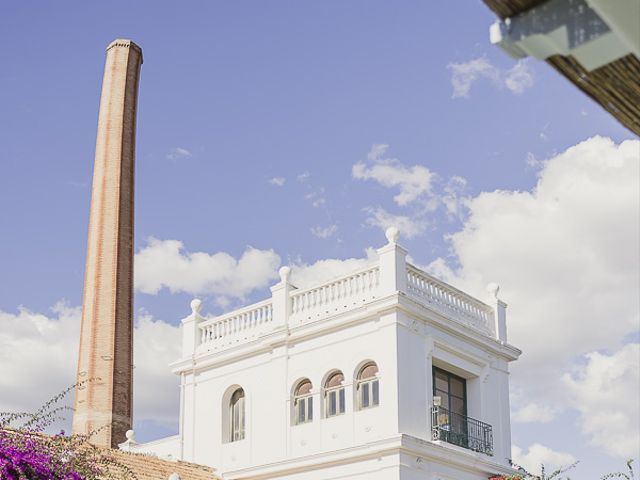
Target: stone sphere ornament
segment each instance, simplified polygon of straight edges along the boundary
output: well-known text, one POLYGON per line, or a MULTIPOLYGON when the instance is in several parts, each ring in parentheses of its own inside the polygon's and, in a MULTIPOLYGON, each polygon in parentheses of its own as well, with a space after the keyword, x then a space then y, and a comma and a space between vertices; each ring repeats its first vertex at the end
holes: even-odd
POLYGON ((190 302, 190 306, 193 314, 199 314, 202 308, 202 302, 199 298, 195 298, 190 302))
POLYGON ((387 239, 390 244, 396 244, 400 236, 400 233, 398 228, 394 226, 393 226, 386 228, 385 234, 387 239))
POLYGON ((284 266, 279 269, 279 275, 281 279, 281 281, 286 283, 288 280, 290 276, 291 272, 291 268, 287 266, 284 266))

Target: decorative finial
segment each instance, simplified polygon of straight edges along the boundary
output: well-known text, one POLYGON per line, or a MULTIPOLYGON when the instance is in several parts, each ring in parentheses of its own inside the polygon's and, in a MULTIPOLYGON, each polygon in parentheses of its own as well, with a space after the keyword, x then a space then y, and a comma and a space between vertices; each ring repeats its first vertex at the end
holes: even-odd
POLYGON ((193 315, 198 315, 200 312, 202 308, 202 302, 199 298, 195 298, 191 301, 190 305, 192 312, 193 315))
POLYGON ((487 285, 487 290, 491 296, 495 299, 498 299, 498 295, 500 288, 498 284, 494 282, 492 282, 487 285))
POLYGON ((386 228, 385 234, 389 244, 393 244, 397 243, 398 239, 399 239, 400 233, 397 227, 393 226, 386 228))
POLYGON ((134 443, 136 442, 135 438, 135 434, 134 430, 130 429, 126 431, 125 436, 128 442, 134 443))
POLYGON ((291 270, 291 268, 287 266, 284 266, 279 269, 279 273, 281 280, 283 283, 287 283, 290 276, 291 270))

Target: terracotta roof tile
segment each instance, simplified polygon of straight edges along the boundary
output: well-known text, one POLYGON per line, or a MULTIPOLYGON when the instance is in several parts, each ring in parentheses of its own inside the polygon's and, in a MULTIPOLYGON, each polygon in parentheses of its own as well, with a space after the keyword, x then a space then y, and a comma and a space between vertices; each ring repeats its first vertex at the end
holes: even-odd
POLYGON ((206 466, 180 461, 176 461, 164 460, 150 455, 126 452, 118 450, 105 450, 106 453, 119 463, 129 468, 136 476, 138 480, 168 480, 171 473, 177 473, 181 480, 217 480, 221 478, 215 474, 215 469, 206 466))

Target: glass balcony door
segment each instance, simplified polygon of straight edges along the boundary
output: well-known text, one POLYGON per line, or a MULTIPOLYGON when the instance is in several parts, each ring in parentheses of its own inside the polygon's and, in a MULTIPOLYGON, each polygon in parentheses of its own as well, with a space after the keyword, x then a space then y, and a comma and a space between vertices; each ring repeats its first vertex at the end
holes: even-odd
POLYGON ((468 447, 467 403, 466 388, 466 380, 458 376, 437 367, 433 367, 433 393, 434 397, 440 397, 441 401, 441 405, 440 414, 437 419, 438 425, 445 441, 464 447, 468 447))

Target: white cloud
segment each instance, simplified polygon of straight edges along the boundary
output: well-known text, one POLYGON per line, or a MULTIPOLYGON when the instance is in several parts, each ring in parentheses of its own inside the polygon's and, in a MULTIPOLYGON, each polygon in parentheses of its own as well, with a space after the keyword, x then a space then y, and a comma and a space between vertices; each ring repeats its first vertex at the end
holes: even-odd
POLYGON ((167 154, 167 159, 172 160, 177 160, 191 157, 192 153, 188 150, 184 148, 179 147, 175 147, 170 150, 167 154))
POLYGON ((178 377, 170 372, 168 365, 181 357, 181 338, 180 328, 160 320, 155 320, 147 313, 138 316, 134 334, 134 394, 135 422, 143 421, 156 422, 169 427, 174 426, 179 412, 179 384, 178 377))
POLYGON ((310 177, 310 173, 307 171, 304 172, 296 176, 297 181, 301 183, 305 183, 310 177))
POLYGON ((322 187, 317 191, 311 192, 305 195, 305 199, 309 201, 314 208, 318 208, 326 204, 326 200, 324 196, 326 190, 322 187))
POLYGON ((532 87, 534 83, 533 73, 524 59, 517 62, 515 66, 505 72, 503 78, 504 84, 513 94, 521 94, 526 90, 532 87))
MULTIPOLYGON (((443 259, 431 263, 430 268, 464 290, 485 298, 485 284, 496 280, 501 286, 501 295, 509 304, 507 321, 510 342, 524 350, 523 357, 512 365, 512 387, 523 391, 531 403, 563 407, 567 404, 566 388, 557 372, 570 371, 576 358, 602 348, 618 349, 624 336, 636 330, 638 325, 639 257, 640 206, 639 201, 640 141, 630 140, 617 145, 608 138, 593 137, 540 164, 538 183, 532 191, 497 191, 481 193, 468 201, 468 216, 461 230, 449 236, 451 249, 460 267, 451 270, 443 259)), ((581 409, 579 397, 570 404, 574 408, 581 409)), ((584 408, 590 408, 586 398, 584 408)), ((585 434, 590 431, 585 423, 585 434)))
POLYGON ((538 443, 535 443, 531 445, 526 453, 521 448, 516 445, 512 446, 512 454, 514 463, 524 468, 529 472, 538 476, 541 472, 541 465, 544 465, 545 470, 548 474, 559 468, 568 467, 577 461, 571 454, 562 452, 557 452, 549 448, 538 443))
POLYGON ((452 98, 468 98, 473 83, 482 78, 490 80, 495 85, 499 87, 505 87, 514 94, 521 94, 527 89, 532 87, 534 83, 533 74, 527 63, 523 60, 518 62, 515 66, 507 70, 502 70, 492 64, 485 56, 482 56, 467 62, 457 63, 451 63, 446 67, 452 71, 451 81, 453 89, 452 98))
POLYGON ((511 303, 509 328, 511 341, 526 348, 528 354, 515 365, 536 365, 536 370, 599 348, 617 345, 621 338, 637 326, 638 316, 636 300, 640 281, 638 273, 638 221, 640 213, 638 184, 640 141, 627 141, 618 146, 609 139, 594 137, 571 148, 544 163, 534 191, 504 191, 484 192, 469 201, 469 216, 462 230, 450 236, 451 246, 461 265, 454 280, 469 290, 484 293, 484 285, 494 280, 502 285, 503 296, 511 303), (540 330, 552 332, 552 335, 539 335, 540 330))
POLYGON ((566 405, 559 405, 555 402, 547 400, 533 401, 528 394, 519 387, 511 385, 510 390, 511 420, 515 423, 519 424, 542 423, 548 423, 556 419, 559 414, 563 412, 566 405))
POLYGON ((571 405, 581 412, 580 421, 582 430, 591 440, 592 444, 603 449, 611 455, 625 458, 633 458, 640 450, 640 432, 638 428, 640 422, 640 343, 626 345, 614 354, 608 355, 596 352, 587 355, 587 363, 576 368, 573 374, 566 374, 563 379, 569 391, 571 405))
POLYGON ((539 133, 539 137, 541 141, 546 142, 549 140, 549 131, 550 123, 546 123, 543 128, 541 132, 539 133))
POLYGON ((459 98, 468 97, 473 83, 480 78, 487 78, 495 82, 499 82, 499 70, 484 56, 462 63, 451 63, 447 66, 452 72, 451 82, 453 87, 453 91, 452 98, 459 98))
POLYGON ((452 176, 444 187, 441 199, 448 217, 451 218, 460 218, 462 217, 469 199, 464 193, 466 188, 467 182, 465 178, 458 176, 452 176))
POLYGON ((328 259, 320 260, 312 264, 309 264, 299 261, 292 263, 291 283, 299 288, 305 288, 342 276, 371 264, 377 259, 377 254, 373 248, 368 248, 365 250, 366 258, 328 259))
POLYGON ((394 197, 394 201, 400 206, 405 206, 430 193, 434 175, 426 166, 418 165, 407 167, 394 158, 383 158, 389 145, 381 144, 374 144, 368 155, 367 162, 359 162, 352 166, 352 177, 361 180, 373 180, 386 187, 397 188, 401 191, 394 197))
POLYGON ((542 165, 543 163, 535 157, 535 155, 531 152, 527 152, 526 159, 525 161, 527 166, 532 168, 536 168, 542 165))
MULTIPOLYGON (((0 311, 0 392, 0 411, 32 410, 66 388, 75 383, 75 367, 77 359, 77 344, 81 312, 80 308, 68 306, 65 302, 59 302, 52 309, 52 317, 31 311, 21 306, 16 314, 0 311)), ((73 402, 73 394, 69 399, 73 402)))
POLYGON ((286 179, 283 177, 273 177, 267 182, 270 184, 275 186, 280 187, 284 186, 286 179))
MULTIPOLYGON (((0 411, 33 411, 49 399, 75 382, 81 309, 59 301, 52 309, 52 316, 34 312, 24 307, 20 307, 17 314, 0 311, 0 392, 0 411)), ((179 404, 178 384, 177 377, 170 372, 168 364, 179 357, 180 339, 179 328, 153 319, 147 314, 140 316, 134 331, 134 393, 135 421, 155 422, 170 428, 175 427, 179 404)), ((54 425, 51 431, 62 428, 69 429, 71 417, 70 411, 65 421, 54 425)), ((62 404, 73 405, 74 394, 70 392, 62 404)))
POLYGON ((550 405, 535 403, 528 403, 514 410, 511 415, 512 420, 517 423, 547 423, 554 419, 557 413, 558 409, 550 405))
POLYGON ((334 235, 338 230, 338 226, 334 224, 324 227, 312 227, 310 230, 313 235, 319 238, 325 239, 330 237, 334 235))
POLYGON ((280 264, 280 257, 272 250, 259 250, 249 246, 238 260, 224 251, 211 254, 204 252, 185 252, 183 243, 177 240, 161 240, 149 238, 147 245, 135 254, 135 284, 138 291, 149 294, 156 294, 163 288, 167 288, 172 292, 183 292, 195 295, 215 295, 241 299, 256 289, 267 287, 272 281, 277 279, 277 269, 280 264))
POLYGON ((384 158, 389 146, 385 144, 374 144, 368 154, 366 162, 358 162, 352 166, 352 177, 359 180, 373 180, 384 187, 398 189, 399 193, 393 197, 394 202, 405 209, 403 214, 393 214, 382 207, 368 206, 363 210, 369 214, 365 221, 367 225, 376 226, 384 230, 390 226, 397 226, 405 238, 412 238, 424 233, 429 223, 426 217, 442 206, 449 219, 462 217, 467 200, 465 192, 467 182, 465 178, 458 176, 452 176, 444 183, 442 179, 423 165, 415 165, 408 167, 395 158, 384 158))
POLYGON ((368 207, 364 209, 369 215, 366 221, 368 225, 377 227, 384 231, 389 227, 394 226, 398 228, 404 238, 410 239, 423 233, 427 226, 427 221, 423 218, 416 216, 396 215, 391 213, 380 207, 368 207))

